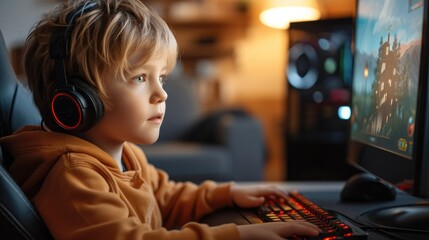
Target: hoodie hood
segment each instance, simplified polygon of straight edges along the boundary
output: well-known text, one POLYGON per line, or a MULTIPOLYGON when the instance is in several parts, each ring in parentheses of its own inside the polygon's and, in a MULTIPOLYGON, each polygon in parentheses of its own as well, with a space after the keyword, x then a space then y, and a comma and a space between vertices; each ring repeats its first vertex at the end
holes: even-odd
POLYGON ((13 159, 9 171, 14 179, 26 195, 31 199, 39 190, 42 185, 45 178, 55 164, 62 155, 72 153, 81 153, 89 155, 98 160, 104 165, 109 168, 113 168, 118 169, 115 161, 105 152, 93 144, 80 138, 70 135, 62 133, 44 131, 40 127, 32 126, 27 126, 17 131, 12 135, 6 137, 0 138, 0 142, 3 151, 7 151, 13 159))

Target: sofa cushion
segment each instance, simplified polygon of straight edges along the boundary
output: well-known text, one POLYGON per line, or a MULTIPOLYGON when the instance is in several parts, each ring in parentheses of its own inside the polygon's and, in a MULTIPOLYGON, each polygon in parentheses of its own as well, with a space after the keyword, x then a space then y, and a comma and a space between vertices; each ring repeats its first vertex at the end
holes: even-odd
POLYGON ((165 142, 182 138, 185 133, 199 120, 201 112, 201 107, 195 89, 195 81, 184 76, 178 77, 173 74, 168 79, 164 87, 168 95, 166 103, 166 111, 158 142, 165 142))
POLYGON ((227 181, 232 179, 232 163, 231 154, 223 147, 212 145, 204 145, 191 143, 177 142, 171 143, 161 143, 153 145, 149 145, 141 146, 147 157, 149 162, 155 166, 167 172, 172 180, 179 181, 189 180, 189 176, 193 176, 191 181, 198 182, 205 180, 215 179, 216 181, 223 180, 227 181))

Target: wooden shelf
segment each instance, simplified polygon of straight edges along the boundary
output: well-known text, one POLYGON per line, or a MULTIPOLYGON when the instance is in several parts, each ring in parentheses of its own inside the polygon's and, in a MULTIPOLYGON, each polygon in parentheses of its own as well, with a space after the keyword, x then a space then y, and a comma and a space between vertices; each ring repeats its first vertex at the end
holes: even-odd
POLYGON ((153 8, 160 9, 163 18, 171 28, 175 35, 179 45, 181 59, 185 61, 190 60, 206 59, 224 57, 234 57, 234 45, 237 40, 244 37, 249 22, 250 17, 245 8, 240 8, 233 4, 238 4, 241 0, 219 2, 227 5, 218 6, 212 9, 204 5, 202 0, 145 0, 149 5, 154 4, 153 8), (187 2, 192 4, 194 11, 177 14, 172 11, 176 3, 183 3, 187 2), (201 10, 196 8, 201 7, 201 10))

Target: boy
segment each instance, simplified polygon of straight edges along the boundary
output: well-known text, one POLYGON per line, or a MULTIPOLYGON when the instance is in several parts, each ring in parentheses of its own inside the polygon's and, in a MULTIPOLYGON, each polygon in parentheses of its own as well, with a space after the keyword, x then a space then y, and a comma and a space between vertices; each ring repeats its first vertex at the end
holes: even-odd
POLYGON ((44 17, 31 32, 26 42, 25 67, 29 86, 33 93, 35 102, 43 117, 42 127, 27 126, 11 136, 0 139, 0 143, 15 159, 9 171, 40 213, 55 239, 280 239, 296 235, 316 236, 320 231, 314 226, 304 222, 274 223, 240 226, 229 224, 213 227, 192 222, 217 209, 235 204, 239 207, 254 207, 262 203, 265 195, 284 195, 279 189, 267 187, 242 188, 231 183, 221 184, 207 181, 198 186, 190 183, 177 183, 169 181, 166 173, 148 164, 142 150, 131 143, 150 144, 157 140, 165 108, 167 95, 162 86, 167 75, 175 65, 177 54, 177 45, 173 35, 163 20, 149 10, 138 0, 100 0, 86 1, 80 0, 65 3, 44 17))

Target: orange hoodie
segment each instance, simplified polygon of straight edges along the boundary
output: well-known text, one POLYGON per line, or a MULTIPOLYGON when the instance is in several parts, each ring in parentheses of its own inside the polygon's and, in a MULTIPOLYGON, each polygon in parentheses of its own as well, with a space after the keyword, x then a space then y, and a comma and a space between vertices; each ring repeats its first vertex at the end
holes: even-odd
POLYGON ((141 149, 131 143, 125 143, 123 151, 123 160, 128 170, 121 173, 116 163, 107 153, 89 142, 67 134, 44 131, 37 127, 25 127, 13 135, 0 139, 0 145, 15 158, 9 172, 38 210, 55 239, 130 239, 188 239, 238 239, 238 229, 233 223, 214 227, 192 222, 219 208, 232 205, 230 197, 230 184, 217 184, 208 180, 198 186, 191 183, 176 183, 168 180, 168 174, 149 165, 141 149), (181 226, 181 230, 166 230, 177 228, 181 226))

